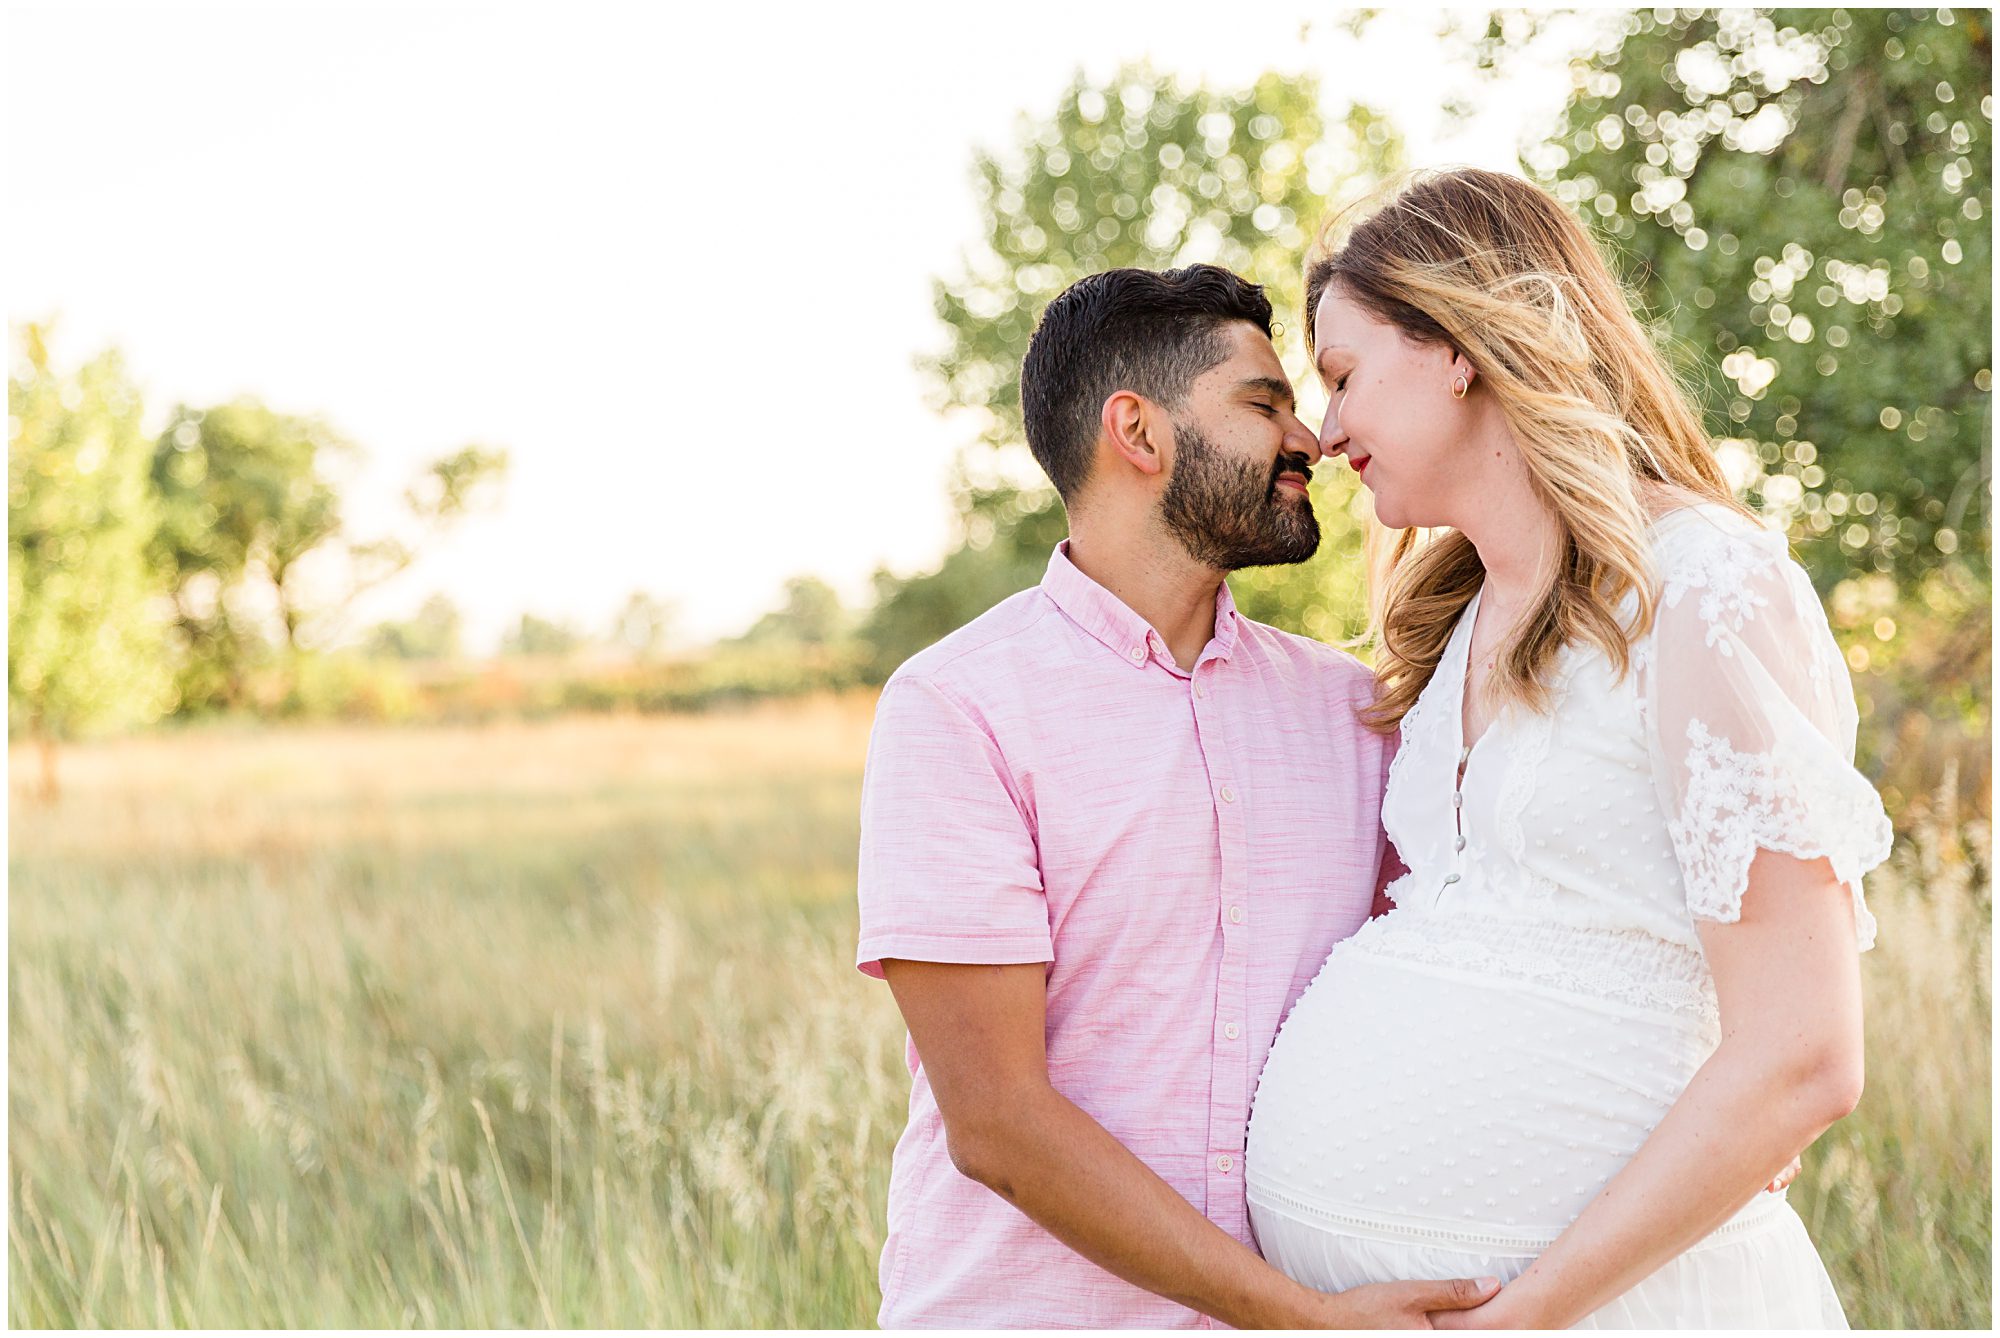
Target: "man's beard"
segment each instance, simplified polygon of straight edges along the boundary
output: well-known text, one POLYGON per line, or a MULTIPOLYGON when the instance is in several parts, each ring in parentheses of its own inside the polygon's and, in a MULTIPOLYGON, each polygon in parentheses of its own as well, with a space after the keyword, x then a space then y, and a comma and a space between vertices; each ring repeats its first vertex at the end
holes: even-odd
POLYGON ((1161 517, 1195 562, 1223 570, 1303 562, 1317 552, 1321 529, 1307 496, 1280 494, 1276 479, 1287 470, 1309 478, 1311 462, 1301 453, 1282 454, 1269 469, 1227 459, 1191 422, 1175 419, 1176 460, 1160 501, 1161 517))

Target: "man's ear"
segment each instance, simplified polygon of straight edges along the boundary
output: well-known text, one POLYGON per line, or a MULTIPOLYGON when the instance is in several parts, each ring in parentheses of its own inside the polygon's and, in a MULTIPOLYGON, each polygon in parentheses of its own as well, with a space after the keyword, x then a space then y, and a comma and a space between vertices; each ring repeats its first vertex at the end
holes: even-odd
POLYGON ((1159 474, 1166 468, 1166 453, 1171 442, 1162 439, 1164 418, 1158 407, 1135 392, 1121 390, 1108 397, 1101 409, 1101 435, 1109 443, 1114 454, 1125 464, 1145 474, 1159 474))

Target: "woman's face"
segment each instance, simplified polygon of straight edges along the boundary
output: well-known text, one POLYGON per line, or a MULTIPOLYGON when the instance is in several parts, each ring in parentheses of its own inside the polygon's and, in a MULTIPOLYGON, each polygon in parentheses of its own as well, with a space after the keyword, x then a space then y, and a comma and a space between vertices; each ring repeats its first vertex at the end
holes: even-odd
POLYGON ((1378 520, 1395 528, 1454 524, 1458 498, 1466 491, 1477 451, 1468 443, 1468 402, 1452 396, 1454 377, 1472 377, 1469 365, 1448 346, 1417 343, 1358 303, 1336 283, 1324 290, 1313 316, 1317 369, 1330 399, 1319 442, 1325 455, 1344 454, 1372 495, 1378 520))

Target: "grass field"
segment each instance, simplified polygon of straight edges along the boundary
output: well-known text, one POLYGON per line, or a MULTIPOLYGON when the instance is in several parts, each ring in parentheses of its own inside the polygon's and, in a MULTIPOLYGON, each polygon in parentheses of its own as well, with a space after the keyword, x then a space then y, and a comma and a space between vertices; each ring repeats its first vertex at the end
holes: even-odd
MULTIPOLYGON (((901 1029, 886 991, 851 968, 856 789, 872 703, 852 698, 685 718, 584 718, 464 729, 183 732, 80 748, 63 757, 66 796, 51 808, 21 798, 35 759, 12 757, 9 1019, 9 1322, 15 1326, 854 1326, 872 1323, 889 1154, 906 1102, 901 1029)), ((1915 837, 1870 884, 1882 942, 1867 958, 1870 1077, 1861 1108, 1813 1149, 1794 1194, 1857 1326, 1987 1327, 1990 1317, 1990 907, 1986 828, 1915 837)))

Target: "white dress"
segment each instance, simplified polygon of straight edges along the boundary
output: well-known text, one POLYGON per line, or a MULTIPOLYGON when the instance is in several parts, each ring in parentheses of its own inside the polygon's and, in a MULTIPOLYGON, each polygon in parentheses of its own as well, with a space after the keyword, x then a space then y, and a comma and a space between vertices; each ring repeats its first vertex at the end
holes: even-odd
MULTIPOLYGON (((1460 785, 1462 687, 1477 598, 1465 610, 1428 685, 1403 720, 1382 818, 1410 872, 1388 889, 1396 908, 1336 946, 1281 1028, 1259 1083, 1246 1143, 1246 1191, 1263 1255, 1291 1277, 1325 1291, 1392 1279, 1520 1275, 1634 1154, 1720 1041, 1716 994, 1694 920, 1735 921, 1757 849, 1830 859, 1852 894, 1860 948, 1875 938, 1860 877, 1888 855, 1891 827, 1876 792, 1851 764, 1857 719, 1849 676, 1814 590, 1780 537, 1722 506, 1702 505, 1668 513, 1651 530, 1662 593, 1654 629, 1635 646, 1634 672, 1622 679, 1596 648, 1565 648, 1554 668, 1550 714, 1505 708, 1470 750, 1460 785)), ((1847 1327, 1824 1267, 1785 1196, 1760 1193, 1723 1226, 1577 1327, 1847 1327)))

